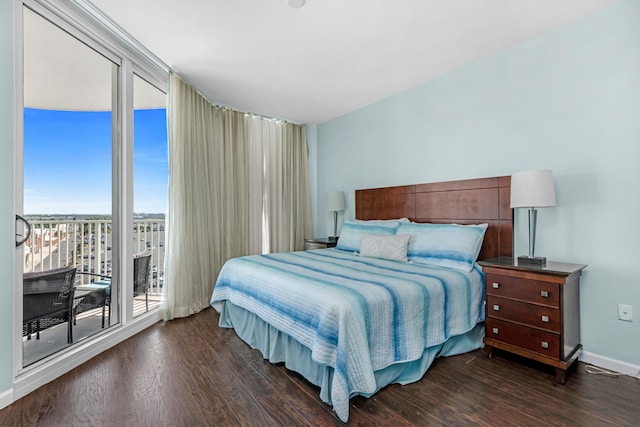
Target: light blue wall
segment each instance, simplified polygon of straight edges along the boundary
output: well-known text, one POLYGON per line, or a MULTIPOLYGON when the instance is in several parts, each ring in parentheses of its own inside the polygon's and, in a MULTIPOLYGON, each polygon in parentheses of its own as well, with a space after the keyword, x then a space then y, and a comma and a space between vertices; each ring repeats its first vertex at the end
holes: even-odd
POLYGON ((11 388, 13 383, 13 273, 14 240, 13 199, 13 127, 14 123, 13 102, 13 0, 0 0, 0 202, 0 342, 0 395, 11 388))
MULTIPOLYGON (((640 185, 640 0, 629 0, 559 29, 467 66, 370 106, 317 126, 317 235, 327 235, 331 222, 323 195, 328 191, 342 189, 347 192, 347 218, 354 217, 354 189, 503 175, 527 169, 548 168, 554 171, 558 203, 556 208, 541 210, 538 215, 538 232, 536 253, 554 260, 589 264, 581 284, 582 341, 585 351, 635 365, 640 364, 640 270, 637 265, 640 254, 640 185), (617 321, 617 303, 631 304, 635 309, 634 323, 617 321)), ((526 219, 519 211, 516 217, 517 254, 527 253, 526 219)))

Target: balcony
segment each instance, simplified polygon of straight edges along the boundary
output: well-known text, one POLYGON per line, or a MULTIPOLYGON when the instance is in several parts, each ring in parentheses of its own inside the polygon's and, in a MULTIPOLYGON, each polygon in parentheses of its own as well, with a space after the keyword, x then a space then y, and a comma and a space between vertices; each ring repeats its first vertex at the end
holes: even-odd
MULTIPOLYGON (((113 248, 111 219, 71 220, 62 219, 44 220, 33 218, 28 218, 32 226, 32 233, 25 245, 24 260, 24 272, 43 271, 66 266, 76 267, 77 271, 75 282, 76 286, 85 285, 101 278, 97 275, 112 276, 112 256, 113 248), (79 274, 83 272, 93 274, 79 274)), ((134 253, 143 252, 151 253, 151 266, 148 287, 149 311, 159 306, 164 281, 165 227, 165 219, 134 219, 133 240, 134 253)), ((69 324, 65 323, 43 329, 40 333, 40 339, 35 339, 35 333, 27 337, 23 330, 23 361, 25 366, 68 346, 66 342, 66 329, 69 324)), ((102 308, 96 307, 83 312, 77 315, 74 327, 74 342, 78 342, 102 330, 102 308)), ((133 298, 133 313, 134 317, 146 312, 145 295, 138 295, 133 298)), ((116 319, 111 317, 112 325, 116 319)))
MULTIPOLYGON (((24 272, 42 271, 65 266, 77 267, 77 271, 112 276, 112 229, 110 220, 44 220, 30 219, 32 226, 32 235, 25 245, 24 262, 24 272)), ((133 240, 135 253, 146 251, 152 253, 149 295, 160 296, 164 280, 164 219, 134 220, 133 240)), ((77 284, 85 284, 95 279, 88 275, 77 276, 77 284)))

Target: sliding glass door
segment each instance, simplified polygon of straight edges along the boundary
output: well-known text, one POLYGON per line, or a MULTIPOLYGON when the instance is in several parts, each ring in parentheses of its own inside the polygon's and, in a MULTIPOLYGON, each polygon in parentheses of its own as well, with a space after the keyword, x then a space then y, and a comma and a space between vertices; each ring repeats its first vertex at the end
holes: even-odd
POLYGON ((118 295, 118 281, 114 269, 114 261, 119 252, 114 221, 114 172, 117 168, 114 154, 118 139, 118 87, 119 65, 32 10, 23 8, 24 98, 23 124, 24 144, 23 216, 31 225, 31 236, 24 242, 23 285, 22 366, 27 366, 104 331, 119 322, 118 295))
POLYGON ((133 318, 159 307, 164 283, 165 219, 167 201, 168 165, 166 94, 136 74, 133 74, 133 148, 134 192, 133 243, 134 261, 133 318))
POLYGON ((134 46, 135 42, 125 43, 126 35, 115 36, 116 29, 106 29, 74 2, 41 2, 37 0, 23 0, 15 22, 22 22, 22 65, 21 82, 23 115, 17 124, 18 135, 22 135, 22 146, 18 146, 16 188, 16 262, 24 273, 16 281, 16 305, 20 307, 15 339, 20 343, 16 352, 17 375, 30 387, 39 370, 58 369, 82 359, 86 351, 95 354, 95 346, 121 339, 129 329, 148 326, 158 319, 157 310, 162 292, 169 285, 164 282, 165 220, 168 174, 166 103, 166 69, 134 46))

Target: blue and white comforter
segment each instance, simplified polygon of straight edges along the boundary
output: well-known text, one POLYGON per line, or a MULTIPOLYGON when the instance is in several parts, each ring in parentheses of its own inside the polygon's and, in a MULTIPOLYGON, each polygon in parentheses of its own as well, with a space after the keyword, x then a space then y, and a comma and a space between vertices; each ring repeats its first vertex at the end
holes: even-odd
POLYGON ((469 332, 485 316, 482 307, 483 293, 482 274, 476 267, 469 273, 448 269, 363 257, 333 249, 241 257, 227 261, 220 273, 210 303, 219 312, 225 300, 252 312, 277 329, 289 335, 311 350, 313 361, 334 368, 331 397, 334 409, 343 422, 348 419, 349 398, 357 394, 372 395, 377 389, 373 372, 396 363, 412 361, 421 357, 425 348, 441 344, 451 337, 469 332))

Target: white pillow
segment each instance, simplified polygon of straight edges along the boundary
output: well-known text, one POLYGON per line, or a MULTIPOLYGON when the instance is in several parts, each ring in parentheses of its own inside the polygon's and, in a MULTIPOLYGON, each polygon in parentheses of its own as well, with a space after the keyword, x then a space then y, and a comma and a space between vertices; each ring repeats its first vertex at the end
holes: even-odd
POLYGON ((386 236, 374 234, 363 233, 361 243, 360 254, 361 256, 385 259, 406 262, 408 261, 407 254, 407 250, 411 235, 407 234, 391 236, 386 236))

